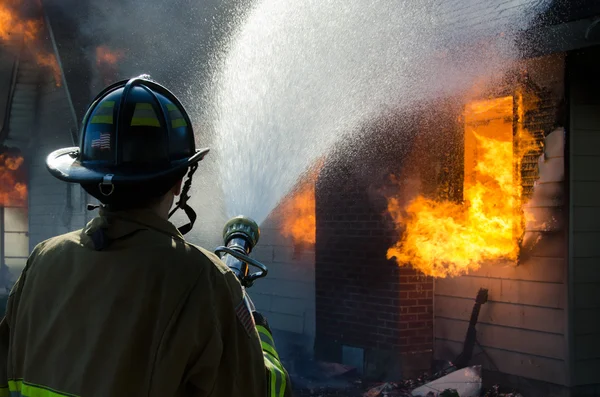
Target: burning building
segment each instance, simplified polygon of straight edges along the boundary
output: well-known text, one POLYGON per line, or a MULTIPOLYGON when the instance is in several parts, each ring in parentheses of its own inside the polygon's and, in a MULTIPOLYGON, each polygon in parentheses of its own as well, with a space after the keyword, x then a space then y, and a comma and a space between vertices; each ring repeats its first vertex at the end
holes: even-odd
POLYGON ((265 283, 255 289, 258 305, 273 321, 273 327, 297 338, 294 346, 314 353, 317 359, 353 365, 369 378, 395 380, 429 369, 433 360, 455 361, 462 351, 478 289, 488 289, 489 301, 480 307, 475 347, 470 364, 483 364, 486 384, 500 382, 537 395, 592 395, 597 390, 600 355, 597 342, 600 331, 596 320, 599 308, 594 292, 600 279, 597 269, 599 233, 598 131, 600 127, 600 81, 597 69, 600 59, 600 9, 596 2, 581 1, 555 2, 535 26, 520 36, 524 49, 521 61, 496 81, 465 87, 465 93, 423 104, 420 111, 401 109, 365 128, 361 157, 327 163, 314 183, 314 192, 301 188, 286 200, 284 213, 275 212, 262 230, 265 244, 257 254, 270 265, 275 275, 271 285, 265 283), (300 223, 296 233, 281 234, 281 226, 300 223), (300 254, 298 244, 307 236, 300 254))
POLYGON ((72 145, 76 136, 77 123, 62 72, 51 32, 39 4, 24 4, 14 1, 4 1, 0 6, 0 175, 1 184, 0 203, 0 280, 4 296, 24 267, 30 250, 39 242, 56 234, 72 230, 85 222, 84 204, 85 200, 83 191, 76 187, 57 183, 49 176, 45 166, 45 157, 52 149, 72 145))
MULTIPOLYGON (((465 88, 466 94, 424 104, 421 111, 397 109, 385 118, 364 127, 361 157, 326 163, 316 175, 308 175, 262 226, 261 241, 253 253, 270 266, 269 277, 253 287, 252 296, 258 308, 268 316, 283 357, 298 353, 352 365, 368 377, 395 380, 429 368, 432 360, 453 360, 461 353, 477 290, 487 288, 490 300, 481 307, 472 362, 484 365, 486 382, 501 381, 525 389, 545 390, 544 395, 567 395, 571 391, 591 394, 597 389, 600 352, 598 345, 600 302, 595 293, 600 277, 595 265, 600 257, 600 180, 596 172, 600 155, 600 82, 597 66, 600 62, 600 9, 595 2, 578 0, 568 2, 556 1, 542 22, 521 36, 536 51, 524 53, 522 62, 497 83, 465 88)), ((48 174, 43 161, 50 151, 76 143, 78 122, 92 93, 89 84, 67 84, 81 81, 102 85, 116 76, 115 64, 127 55, 124 50, 93 42, 95 65, 104 69, 94 77, 87 56, 76 46, 56 46, 55 36, 71 41, 73 13, 51 27, 40 8, 24 9, 7 0, 0 8, 0 168, 3 191, 0 195, 0 278, 8 287, 23 267, 30 249, 45 238, 83 226, 90 215, 83 209, 88 198, 78 186, 59 183, 48 174)), ((500 16, 482 16, 479 21, 500 16)))

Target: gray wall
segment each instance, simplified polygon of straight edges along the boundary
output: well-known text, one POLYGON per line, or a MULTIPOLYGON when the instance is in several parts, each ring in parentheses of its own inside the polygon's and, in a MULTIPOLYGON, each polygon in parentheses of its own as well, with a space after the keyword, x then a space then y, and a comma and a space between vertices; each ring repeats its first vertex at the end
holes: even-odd
POLYGON ((284 358, 299 351, 311 355, 314 346, 315 328, 315 255, 314 246, 295 246, 291 237, 284 237, 281 232, 281 213, 275 210, 261 226, 261 236, 253 254, 256 259, 265 263, 269 269, 268 276, 264 279, 258 280, 249 292, 258 310, 266 315, 271 326, 275 331, 276 342, 281 353, 284 358))
MULTIPOLYGON (((572 312, 573 386, 600 384, 600 218, 600 68, 600 46, 595 48, 571 55, 569 67, 571 80, 570 91, 570 107, 571 125, 570 144, 571 224, 570 259, 572 282, 571 286, 572 312)), ((599 387, 595 391, 600 393, 599 387)))

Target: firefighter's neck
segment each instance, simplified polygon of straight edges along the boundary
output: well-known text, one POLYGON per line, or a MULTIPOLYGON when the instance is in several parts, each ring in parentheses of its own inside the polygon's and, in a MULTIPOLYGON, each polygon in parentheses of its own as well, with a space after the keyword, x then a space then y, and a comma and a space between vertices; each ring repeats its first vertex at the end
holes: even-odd
POLYGON ((166 220, 170 217, 168 215, 173 204, 175 196, 169 191, 168 193, 164 195, 160 201, 153 206, 149 208, 149 209, 162 218, 166 220))
POLYGON ((163 219, 168 220, 169 218, 169 213, 175 201, 175 197, 181 193, 182 181, 180 180, 177 184, 162 197, 151 209, 152 210, 163 219))

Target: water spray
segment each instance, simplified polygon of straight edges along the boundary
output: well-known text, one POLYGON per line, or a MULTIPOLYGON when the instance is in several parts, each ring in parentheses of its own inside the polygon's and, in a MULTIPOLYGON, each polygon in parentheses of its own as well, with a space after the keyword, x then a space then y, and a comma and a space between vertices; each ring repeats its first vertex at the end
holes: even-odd
POLYGON ((223 232, 223 236, 224 246, 219 246, 214 251, 232 271, 236 275, 243 287, 251 287, 256 279, 267 276, 268 268, 263 264, 254 259, 249 256, 259 239, 260 235, 260 230, 258 224, 253 220, 244 216, 238 216, 229 220, 225 225, 223 232), (251 273, 249 265, 261 270, 251 273))

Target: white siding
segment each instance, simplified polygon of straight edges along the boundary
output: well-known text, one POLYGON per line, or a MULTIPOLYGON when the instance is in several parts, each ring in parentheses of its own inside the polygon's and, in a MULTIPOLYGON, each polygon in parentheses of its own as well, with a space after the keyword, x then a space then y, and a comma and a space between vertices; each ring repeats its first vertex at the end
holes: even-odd
POLYGON ((266 315, 271 326, 274 330, 285 331, 277 340, 278 344, 289 343, 298 345, 306 352, 312 354, 315 332, 315 254, 314 247, 295 247, 292 238, 282 237, 280 224, 282 216, 275 210, 261 226, 261 236, 253 255, 257 259, 264 262, 269 267, 269 275, 264 279, 258 280, 255 285, 251 288, 250 293, 258 309, 266 315))
POLYGON ((83 227, 86 220, 85 206, 86 196, 79 185, 67 184, 52 177, 46 168, 45 161, 48 154, 52 151, 62 147, 73 146, 70 128, 74 128, 68 101, 63 87, 57 87, 51 79, 46 79, 40 87, 38 94, 39 105, 34 133, 29 153, 30 177, 30 196, 29 200, 30 220, 30 247, 33 248, 38 243, 53 236, 83 227))
MULTIPOLYGON (((434 309, 435 315, 435 356, 452 361, 461 352, 476 294, 479 288, 488 288, 490 301, 482 306, 477 329, 477 338, 486 354, 476 347, 473 363, 483 363, 484 368, 497 371, 501 373, 559 385, 568 385, 568 346, 566 332, 567 291, 566 286, 566 220, 561 211, 564 204, 564 132, 557 129, 548 140, 544 159, 539 162, 539 176, 533 197, 527 205, 530 212, 535 214, 537 221, 527 224, 524 247, 528 247, 530 241, 539 241, 531 248, 523 249, 520 264, 509 262, 485 265, 479 271, 460 277, 436 280, 434 309)), ((563 84, 563 60, 561 55, 529 61, 529 66, 533 70, 532 77, 540 85, 551 90, 559 98, 563 84)), ((548 108, 546 117, 553 118, 553 109, 548 108)))
MULTIPOLYGON (((4 143, 8 146, 20 148, 24 152, 29 179, 29 207, 28 216, 29 228, 28 251, 40 242, 55 235, 79 228, 85 224, 86 216, 84 207, 86 196, 78 185, 69 185, 52 177, 46 169, 45 159, 52 150, 73 145, 70 129, 75 127, 64 86, 57 86, 51 73, 47 68, 41 67, 24 52, 20 58, 14 95, 10 112, 8 135, 4 143)), ((50 43, 46 43, 48 47, 47 51, 51 52, 50 43)))

